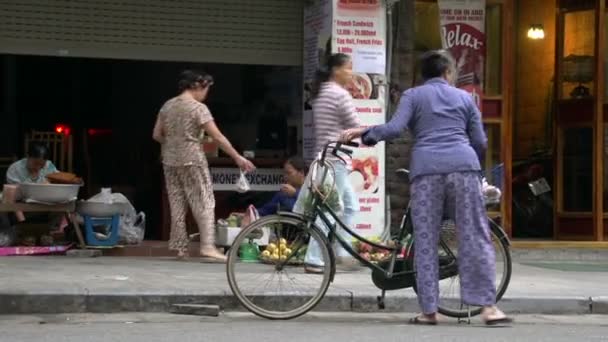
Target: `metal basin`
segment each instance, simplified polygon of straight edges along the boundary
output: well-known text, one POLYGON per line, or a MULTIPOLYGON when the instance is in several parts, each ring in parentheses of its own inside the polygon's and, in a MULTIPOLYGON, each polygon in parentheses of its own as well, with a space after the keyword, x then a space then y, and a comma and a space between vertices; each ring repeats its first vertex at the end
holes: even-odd
POLYGON ((79 214, 94 217, 110 217, 117 214, 123 214, 127 212, 128 207, 126 203, 115 203, 111 204, 95 202, 79 201, 77 205, 76 209, 79 214))
POLYGON ((19 185, 19 188, 21 195, 24 199, 47 203, 65 203, 73 201, 77 199, 79 190, 82 185, 64 184, 46 184, 24 183, 19 185))

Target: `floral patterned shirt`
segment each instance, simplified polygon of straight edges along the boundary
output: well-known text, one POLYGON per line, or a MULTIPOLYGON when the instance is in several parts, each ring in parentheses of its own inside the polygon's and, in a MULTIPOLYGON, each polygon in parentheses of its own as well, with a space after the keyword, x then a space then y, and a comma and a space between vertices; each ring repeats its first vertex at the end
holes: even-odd
POLYGON ((204 131, 202 127, 204 124, 213 120, 212 114, 206 105, 195 100, 178 96, 167 101, 160 110, 159 114, 159 118, 163 128, 164 136, 165 140, 161 147, 163 164, 169 166, 207 165, 207 163, 202 145, 202 140, 204 136, 204 131))
POLYGON ((32 176, 29 171, 27 167, 27 157, 12 164, 7 171, 6 178, 6 182, 9 184, 34 183, 43 183, 47 182, 46 176, 54 173, 59 172, 55 166, 51 161, 47 161, 44 167, 40 171, 36 177, 32 176))

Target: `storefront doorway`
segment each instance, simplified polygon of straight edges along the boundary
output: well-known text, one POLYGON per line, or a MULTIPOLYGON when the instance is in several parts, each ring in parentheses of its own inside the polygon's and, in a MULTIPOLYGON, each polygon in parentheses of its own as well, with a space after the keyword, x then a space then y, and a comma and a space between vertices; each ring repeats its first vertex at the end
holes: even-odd
POLYGON ((606 48, 606 0, 594 0, 586 1, 546 0, 537 2, 517 1, 517 15, 519 26, 516 39, 517 54, 515 90, 514 133, 514 169, 513 220, 515 237, 565 240, 572 241, 600 241, 605 239, 606 157, 606 130, 605 126, 606 104, 605 82, 606 48), (531 26, 540 24, 544 27, 545 39, 532 39, 525 34, 531 26))
MULTIPOLYGON (((147 238, 159 239, 165 235, 162 229, 162 179, 157 146, 150 137, 155 118, 162 102, 175 95, 177 73, 186 68, 201 69, 212 74, 216 80, 209 103, 219 125, 240 151, 253 150, 263 167, 280 168, 286 156, 299 153, 301 127, 302 1, 263 0, 255 1, 230 0, 219 2, 126 1, 119 3, 86 0, 75 2, 4 2, 0 15, 3 25, 0 42, 2 116, 0 158, 23 155, 23 136, 32 129, 53 130, 58 122, 70 126, 75 142, 75 171, 87 178, 88 191, 93 193, 101 186, 111 186, 129 196, 137 208, 148 214, 147 238)), ((212 166, 225 167, 226 161, 220 154, 212 158, 212 166)))

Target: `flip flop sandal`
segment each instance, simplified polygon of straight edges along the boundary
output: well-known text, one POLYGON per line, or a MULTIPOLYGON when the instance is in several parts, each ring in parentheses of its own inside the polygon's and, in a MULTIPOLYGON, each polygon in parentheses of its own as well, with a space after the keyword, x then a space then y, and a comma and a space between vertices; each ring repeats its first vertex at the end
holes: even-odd
POLYGON ((324 273, 324 269, 320 267, 306 265, 304 268, 305 273, 312 274, 322 274, 324 273))
POLYGON ((430 320, 425 318, 423 319, 419 316, 415 316, 417 317, 411 318, 408 322, 408 324, 413 325, 421 325, 434 326, 438 324, 439 323, 435 320, 430 320))
POLYGON ((492 319, 484 321, 484 324, 487 326, 491 326, 495 327, 509 325, 513 323, 513 319, 508 317, 502 317, 504 318, 492 319))
POLYGON ((218 264, 224 264, 228 261, 225 259, 212 256, 200 256, 200 261, 201 263, 218 264))

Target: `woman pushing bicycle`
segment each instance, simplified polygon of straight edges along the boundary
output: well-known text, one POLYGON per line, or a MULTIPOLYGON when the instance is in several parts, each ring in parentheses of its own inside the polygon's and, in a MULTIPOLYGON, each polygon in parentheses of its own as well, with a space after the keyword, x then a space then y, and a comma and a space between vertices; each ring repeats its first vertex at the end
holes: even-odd
POLYGON ((461 296, 465 304, 483 307, 481 315, 483 321, 489 325, 512 322, 496 305, 495 268, 495 252, 491 241, 480 178, 480 161, 487 147, 487 139, 483 129, 480 113, 470 94, 452 86, 456 73, 454 59, 444 51, 431 51, 423 55, 421 61, 422 77, 426 80, 423 85, 408 90, 403 93, 397 111, 389 123, 369 128, 357 128, 346 130, 340 138, 345 142, 360 138, 365 145, 372 146, 380 141, 395 139, 408 128, 415 137, 410 166, 412 219, 414 228, 414 255, 418 296, 422 314, 410 320, 412 324, 434 325, 438 323, 439 285, 438 243, 442 219, 446 216, 454 219, 458 232, 459 258, 458 269, 461 281, 461 296))

